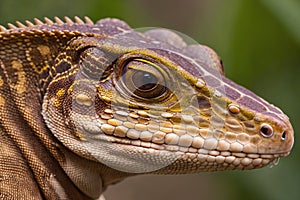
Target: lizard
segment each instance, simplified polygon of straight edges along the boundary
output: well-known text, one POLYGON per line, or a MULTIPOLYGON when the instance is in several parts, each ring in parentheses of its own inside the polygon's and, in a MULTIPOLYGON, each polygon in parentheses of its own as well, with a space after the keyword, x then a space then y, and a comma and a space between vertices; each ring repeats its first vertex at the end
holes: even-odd
POLYGON ((143 31, 134 30, 124 21, 110 18, 102 19, 95 23, 87 16, 83 20, 77 17, 73 20, 67 17, 63 20, 55 16, 54 20, 49 19, 29 21, 24 24, 18 21, 14 25, 9 23, 7 28, 0 26, 0 193, 0 199, 98 199, 109 185, 115 184, 127 177, 139 174, 182 174, 209 171, 254 169, 274 164, 279 158, 289 155, 294 141, 294 132, 288 117, 278 108, 248 90, 225 77, 222 61, 213 49, 199 44, 187 44, 180 35, 169 30, 160 28, 143 31))

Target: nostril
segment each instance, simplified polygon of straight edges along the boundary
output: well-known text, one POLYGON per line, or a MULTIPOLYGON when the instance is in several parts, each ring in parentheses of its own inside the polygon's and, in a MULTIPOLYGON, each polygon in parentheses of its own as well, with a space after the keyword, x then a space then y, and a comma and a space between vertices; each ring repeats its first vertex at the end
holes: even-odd
POLYGON ((287 133, 284 131, 282 134, 281 138, 283 141, 286 140, 287 137, 287 133))
POLYGON ((268 124, 262 124, 260 129, 260 133, 265 137, 271 137, 273 134, 273 128, 268 124))

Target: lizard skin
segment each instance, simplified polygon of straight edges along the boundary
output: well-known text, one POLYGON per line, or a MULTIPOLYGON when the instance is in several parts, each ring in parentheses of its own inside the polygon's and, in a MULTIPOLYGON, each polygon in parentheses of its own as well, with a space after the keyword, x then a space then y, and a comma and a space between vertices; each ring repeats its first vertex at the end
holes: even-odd
POLYGON ((27 26, 17 22, 17 26, 9 24, 9 29, 0 26, 0 150, 0 199, 97 199, 109 185, 116 183, 127 177, 137 174, 148 173, 164 174, 193 173, 209 171, 259 168, 273 163, 280 157, 288 156, 292 147, 294 138, 293 129, 286 115, 279 109, 242 87, 225 78, 220 58, 210 48, 200 45, 187 45, 178 35, 163 29, 157 29, 138 34, 124 22, 116 19, 103 19, 94 24, 90 19, 81 20, 75 17, 75 22, 68 18, 64 22, 56 17, 54 21, 45 18, 45 22, 35 19, 34 24, 26 20, 27 26))

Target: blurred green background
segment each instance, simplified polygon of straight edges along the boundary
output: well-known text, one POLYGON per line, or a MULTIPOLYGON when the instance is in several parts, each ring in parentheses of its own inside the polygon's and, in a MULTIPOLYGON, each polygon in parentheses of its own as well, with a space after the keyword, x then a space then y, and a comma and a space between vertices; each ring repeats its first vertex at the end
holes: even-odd
POLYGON ((27 19, 58 16, 90 16, 94 21, 106 17, 116 17, 125 20, 133 27, 164 27, 177 30, 190 36, 202 44, 206 44, 216 50, 224 62, 226 75, 238 83, 250 89, 269 101, 283 109, 289 116, 295 129, 296 139, 295 146, 290 156, 284 159, 275 167, 249 171, 242 171, 207 173, 193 175, 171 176, 140 176, 131 178, 115 186, 109 188, 106 194, 107 200, 125 199, 154 199, 158 200, 167 199, 177 200, 181 199, 232 200, 293 200, 300 199, 300 174, 299 170, 300 160, 297 154, 299 150, 299 141, 297 137, 300 124, 297 123, 300 118, 300 29, 300 0, 292 0, 184 0, 91 0, 87 1, 77 0, 61 0, 57 1, 51 0, 0 0, 0 24, 4 24, 18 20, 23 21, 27 19))

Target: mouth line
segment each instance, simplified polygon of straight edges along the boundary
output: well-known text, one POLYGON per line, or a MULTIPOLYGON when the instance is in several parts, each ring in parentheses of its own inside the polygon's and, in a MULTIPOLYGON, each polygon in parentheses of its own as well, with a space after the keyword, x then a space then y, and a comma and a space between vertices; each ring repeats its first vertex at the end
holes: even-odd
POLYGON ((268 153, 254 153, 240 152, 220 151, 216 149, 208 149, 202 148, 198 149, 193 147, 184 147, 176 145, 172 145, 164 143, 160 144, 157 144, 150 141, 143 141, 139 139, 132 139, 125 137, 118 137, 113 135, 109 135, 102 133, 92 139, 102 140, 116 144, 123 145, 129 147, 136 147, 144 149, 148 149, 172 152, 176 152, 184 154, 191 154, 208 156, 217 158, 218 157, 223 157, 230 158, 228 157, 241 158, 246 158, 254 160, 257 159, 261 159, 267 162, 287 156, 290 152, 283 152, 274 154, 268 153))

